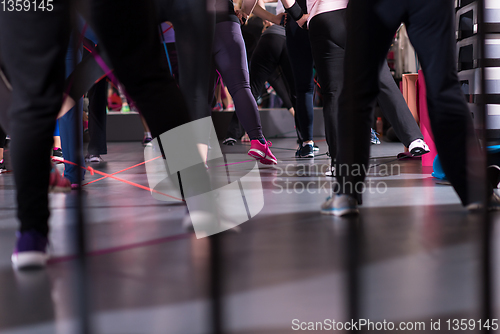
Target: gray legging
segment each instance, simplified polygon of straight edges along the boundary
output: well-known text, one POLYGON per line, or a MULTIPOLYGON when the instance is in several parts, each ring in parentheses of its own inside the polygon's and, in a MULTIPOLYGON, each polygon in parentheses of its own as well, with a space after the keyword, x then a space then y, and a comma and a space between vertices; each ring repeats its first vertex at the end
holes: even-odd
POLYGON ((260 117, 257 105, 250 88, 249 71, 244 42, 241 31, 240 24, 232 21, 225 21, 216 24, 213 51, 213 55, 216 68, 220 73, 234 101, 236 113, 243 127, 251 139, 258 139, 263 137, 262 133, 260 117))

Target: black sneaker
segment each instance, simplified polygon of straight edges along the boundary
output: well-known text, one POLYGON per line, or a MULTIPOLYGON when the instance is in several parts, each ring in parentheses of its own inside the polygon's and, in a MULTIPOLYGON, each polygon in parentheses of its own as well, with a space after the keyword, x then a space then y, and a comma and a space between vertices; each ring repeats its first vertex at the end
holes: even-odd
POLYGON ((313 150, 314 152, 318 152, 319 151, 319 147, 315 144, 313 146, 313 150))
POLYGON ((52 161, 60 163, 63 162, 64 159, 62 149, 60 148, 54 148, 52 154, 52 161))
POLYGON ((5 163, 3 158, 1 161, 0 159, 0 175, 2 172, 6 172, 7 171, 5 163))
POLYGON ((224 139, 222 143, 222 144, 230 146, 234 146, 237 141, 236 140, 236 139, 229 137, 225 139, 224 139))
POLYGON ((146 148, 146 146, 151 147, 153 146, 153 143, 152 142, 153 138, 148 136, 145 136, 143 139, 142 143, 146 148))
POLYGON ((301 158, 313 158, 314 156, 314 149, 312 144, 304 144, 298 151, 298 156, 301 158))

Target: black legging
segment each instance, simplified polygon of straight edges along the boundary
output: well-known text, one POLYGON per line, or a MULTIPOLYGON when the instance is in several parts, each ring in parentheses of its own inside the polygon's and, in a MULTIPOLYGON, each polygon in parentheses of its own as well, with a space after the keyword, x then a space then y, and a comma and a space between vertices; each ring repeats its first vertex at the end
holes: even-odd
MULTIPOLYGON (((256 100, 260 95, 267 80, 282 100, 285 108, 290 109, 295 105, 295 91, 292 71, 286 47, 286 37, 278 33, 266 32, 260 38, 251 59, 250 66, 250 83, 252 94, 256 100)), ((243 134, 243 130, 239 123, 236 112, 232 118, 225 138, 229 138, 239 139, 243 134)), ((273 26, 270 29, 279 31, 283 27, 273 26)))
POLYGON ((300 28, 292 18, 288 15, 286 27, 286 42, 292 68, 295 85, 295 89, 297 100, 295 111, 295 121, 301 142, 313 140, 313 120, 314 116, 313 103, 314 86, 313 65, 313 61, 309 39, 309 35, 308 31, 300 28))
POLYGON ((89 122, 88 124, 90 140, 88 146, 88 153, 91 155, 96 155, 107 154, 106 126, 107 120, 106 110, 107 100, 107 81, 104 77, 90 89, 88 94, 89 100, 89 122))
POLYGON ((429 115, 436 145, 444 171, 464 205, 475 202, 478 198, 470 195, 483 195, 471 191, 479 179, 469 164, 481 155, 474 134, 473 123, 458 79, 456 67, 456 45, 454 0, 440 1, 416 0, 409 1, 391 0, 351 0, 348 7, 347 22, 347 40, 345 60, 343 89, 339 99, 339 140, 337 160, 337 167, 344 166, 348 168, 337 169, 337 180, 341 186, 339 192, 358 197, 355 189, 348 189, 343 186, 349 183, 355 186, 365 179, 365 171, 369 163, 370 141, 370 129, 373 119, 373 107, 379 91, 379 74, 395 33, 402 21, 406 24, 409 37, 418 55, 425 76, 426 92, 429 115), (354 175, 353 170, 362 171, 354 175))
MULTIPOLYGON (((283 101, 285 108, 289 109, 293 107, 295 103, 295 91, 293 74, 286 45, 286 36, 277 33, 265 32, 261 37, 253 54, 250 64, 250 77, 252 93, 257 98, 260 94, 266 81, 269 81, 271 85, 276 91, 283 101)), ((281 27, 277 26, 273 26, 267 29, 284 29, 281 27)))
POLYGON ((211 56, 215 25, 215 12, 211 11, 207 11, 207 1, 193 0, 155 0, 159 8, 159 22, 169 21, 173 24, 175 31, 175 46, 177 54, 178 69, 179 75, 179 85, 186 99, 190 114, 193 120, 200 119, 211 115, 211 109, 207 104, 210 79, 211 56))
MULTIPOLYGON (((313 17, 309 24, 309 35, 312 51, 324 102, 323 110, 326 138, 329 148, 329 153, 333 160, 336 156, 337 141, 336 134, 336 127, 343 124, 337 124, 339 96, 342 89, 343 79, 346 38, 345 9, 322 13, 313 17)), ((424 138, 388 68, 387 64, 383 65, 379 76, 380 92, 376 98, 383 114, 393 126, 396 134, 406 147, 414 140, 424 138)))
POLYGON ((1 126, 0 127, 0 149, 3 149, 5 146, 6 137, 6 133, 3 130, 1 126))

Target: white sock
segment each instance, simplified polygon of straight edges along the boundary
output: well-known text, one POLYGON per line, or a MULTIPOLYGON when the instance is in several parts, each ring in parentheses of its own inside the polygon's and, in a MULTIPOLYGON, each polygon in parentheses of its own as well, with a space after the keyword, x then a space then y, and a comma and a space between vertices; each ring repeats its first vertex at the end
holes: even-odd
POLYGON ((144 136, 148 138, 149 138, 153 137, 151 136, 151 132, 144 132, 144 136))

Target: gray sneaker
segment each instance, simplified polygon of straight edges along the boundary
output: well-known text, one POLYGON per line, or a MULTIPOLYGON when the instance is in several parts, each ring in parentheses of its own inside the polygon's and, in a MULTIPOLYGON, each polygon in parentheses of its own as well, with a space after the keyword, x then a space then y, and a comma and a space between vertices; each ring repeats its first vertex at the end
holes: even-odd
MULTIPOLYGON (((499 211, 500 209, 500 197, 494 190, 493 193, 489 199, 488 204, 488 211, 499 211)), ((469 212, 477 212, 481 210, 484 206, 480 203, 475 202, 467 205, 466 208, 469 212)))
POLYGON ((321 206, 321 213, 327 215, 343 216, 351 214, 357 214, 359 213, 357 205, 357 201, 354 197, 347 195, 340 194, 336 194, 331 197, 328 197, 325 202, 321 206))
POLYGON ((89 154, 85 157, 85 161, 87 162, 100 163, 104 161, 100 155, 93 155, 89 154))

